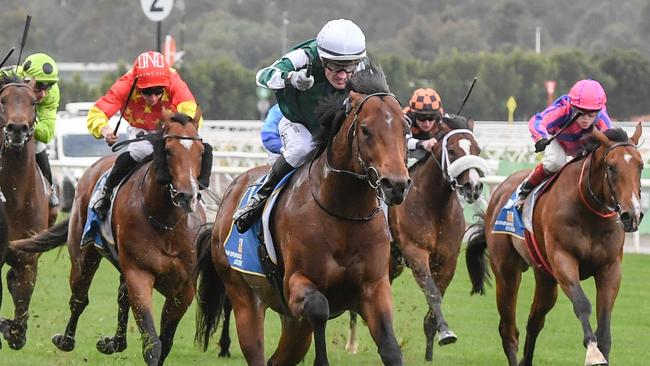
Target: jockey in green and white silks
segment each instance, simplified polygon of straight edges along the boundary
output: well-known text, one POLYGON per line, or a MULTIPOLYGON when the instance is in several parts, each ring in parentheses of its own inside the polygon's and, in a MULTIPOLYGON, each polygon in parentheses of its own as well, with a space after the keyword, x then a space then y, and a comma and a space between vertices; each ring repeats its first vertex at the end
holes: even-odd
POLYGON ((306 41, 298 45, 271 65, 258 71, 256 77, 258 85, 275 91, 277 100, 284 117, 279 123, 279 130, 282 140, 283 148, 281 156, 275 161, 264 184, 245 206, 236 211, 233 218, 239 232, 246 232, 256 220, 261 212, 264 203, 280 180, 289 172, 305 163, 312 148, 312 135, 320 126, 314 114, 314 108, 322 97, 344 90, 347 81, 354 71, 358 70, 366 56, 365 36, 359 27, 350 20, 338 19, 329 21, 320 31, 315 39, 306 41))
POLYGON ((43 174, 51 186, 50 201, 50 206, 54 207, 58 205, 59 201, 53 183, 51 170, 46 150, 46 144, 50 142, 54 137, 55 128, 60 98, 58 83, 58 68, 54 60, 49 56, 43 53, 38 53, 30 55, 26 58, 22 65, 18 66, 9 66, 5 67, 0 70, 0 75, 15 75, 26 81, 35 80, 35 85, 33 90, 36 97, 37 103, 36 109, 37 113, 37 121, 34 132, 36 161, 43 174))

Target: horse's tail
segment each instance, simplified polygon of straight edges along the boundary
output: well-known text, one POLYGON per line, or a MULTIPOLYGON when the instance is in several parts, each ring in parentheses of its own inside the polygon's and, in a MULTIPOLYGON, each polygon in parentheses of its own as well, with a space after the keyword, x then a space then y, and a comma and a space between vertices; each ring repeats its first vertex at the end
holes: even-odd
POLYGON ((465 232, 471 232, 468 242, 466 252, 466 263, 470 279, 472 283, 472 289, 470 294, 478 293, 484 296, 485 292, 484 282, 489 282, 490 275, 488 271, 486 251, 487 245, 485 230, 485 213, 479 213, 474 216, 478 218, 477 222, 469 227, 465 232))
POLYGON ((10 248, 26 252, 37 253, 47 252, 48 251, 66 244, 68 234, 69 218, 68 218, 47 229, 43 230, 30 238, 15 240, 10 242, 10 248))
POLYGON ((212 227, 210 226, 202 230, 197 239, 197 243, 198 265, 196 277, 198 278, 197 295, 197 302, 196 331, 194 340, 195 344, 199 344, 204 352, 206 351, 209 344, 210 339, 216 330, 223 308, 226 299, 225 288, 214 267, 211 254, 211 237, 212 227))

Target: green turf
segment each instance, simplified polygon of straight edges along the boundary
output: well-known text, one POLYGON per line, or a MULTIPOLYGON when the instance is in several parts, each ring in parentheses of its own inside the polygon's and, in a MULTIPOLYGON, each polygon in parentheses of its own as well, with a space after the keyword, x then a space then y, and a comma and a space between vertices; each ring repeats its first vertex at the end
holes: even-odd
MULTIPOLYGON (((140 337, 132 317, 129 324, 128 337, 129 347, 125 352, 110 356, 100 354, 94 347, 99 335, 112 335, 115 329, 117 272, 104 260, 91 288, 90 303, 80 320, 76 340, 76 349, 68 353, 59 351, 50 341, 53 334, 63 332, 69 315, 68 305, 69 293, 67 277, 70 266, 67 251, 56 250, 42 256, 38 279, 32 303, 27 345, 20 351, 12 351, 4 341, 0 356, 0 365, 142 365, 140 337)), ((470 287, 463 261, 461 257, 457 274, 448 291, 443 308, 450 326, 460 336, 457 344, 434 348, 434 365, 504 365, 505 361, 497 330, 498 319, 495 306, 494 288, 488 288, 487 297, 469 296, 470 287)), ((626 255, 624 263, 624 279, 612 320, 613 348, 610 361, 615 365, 644 365, 650 332, 650 295, 647 277, 650 264, 650 256, 626 255)), ((535 365, 582 365, 584 361, 581 328, 566 297, 561 293, 558 303, 548 316, 546 326, 538 340, 535 365)), ((408 269, 394 284, 394 326, 407 365, 424 365, 424 337, 422 333, 422 319, 425 313, 425 302, 408 269)), ((184 317, 177 333, 174 346, 166 365, 241 365, 246 364, 237 343, 233 340, 231 360, 216 360, 216 340, 206 353, 202 353, 192 343, 194 331, 194 305, 184 317)), ((332 365, 380 365, 380 359, 365 326, 360 324, 360 352, 356 355, 348 355, 344 350, 347 322, 347 314, 330 322, 327 329, 329 359, 332 365)), ((518 316, 522 342, 525 332, 525 322, 532 292, 532 277, 530 271, 525 276, 522 286, 518 316)), ((277 315, 269 310, 267 314, 266 339, 266 356, 270 356, 278 339, 279 325, 277 315)), ((14 312, 6 287, 1 315, 6 317, 14 312)), ((593 299, 593 280, 584 282, 589 299, 593 299)), ((306 358, 305 364, 313 364, 313 346, 306 358)), ((162 297, 157 295, 157 319, 162 297)))

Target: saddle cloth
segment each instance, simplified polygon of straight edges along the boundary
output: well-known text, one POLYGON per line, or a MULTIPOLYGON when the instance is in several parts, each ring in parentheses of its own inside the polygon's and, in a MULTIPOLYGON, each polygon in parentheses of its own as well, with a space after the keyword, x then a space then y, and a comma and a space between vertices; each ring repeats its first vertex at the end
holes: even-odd
MULTIPOLYGON (((239 233, 232 222, 224 247, 231 268, 241 272, 262 276, 266 276, 263 270, 258 253, 258 248, 263 241, 270 259, 277 266, 277 255, 275 251, 269 227, 269 222, 270 216, 277 198, 288 180, 295 170, 286 175, 276 186, 270 197, 266 202, 263 210, 262 217, 255 222, 247 232, 239 233)), ((250 185, 239 203, 239 207, 243 207, 260 188, 268 175, 263 175, 250 185)))

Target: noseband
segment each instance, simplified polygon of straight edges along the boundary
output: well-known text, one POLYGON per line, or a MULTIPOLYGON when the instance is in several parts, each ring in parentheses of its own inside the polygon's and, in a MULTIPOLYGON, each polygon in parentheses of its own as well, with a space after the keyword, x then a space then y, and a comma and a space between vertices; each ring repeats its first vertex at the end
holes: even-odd
MULTIPOLYGON (((586 181, 586 184, 590 197, 600 205, 604 207, 609 212, 602 214, 590 206, 584 197, 582 190, 582 186, 580 183, 580 194, 583 201, 592 212, 604 218, 611 217, 620 212, 621 206, 616 197, 614 191, 612 181, 605 164, 603 163, 603 168, 604 173, 603 176, 609 189, 610 197, 606 197, 602 200, 597 197, 591 186, 590 181, 592 162, 594 153, 592 152, 583 164, 580 176, 580 181, 581 183, 587 159, 589 163, 588 173, 586 181), (612 201, 613 206, 607 203, 606 201, 612 201)), ((602 159, 604 162, 609 153, 616 148, 628 146, 636 147, 635 145, 629 142, 625 142, 621 143, 618 143, 611 146, 607 149, 602 159)))
MULTIPOLYGON (((167 184, 169 191, 170 195, 173 205, 180 208, 182 206, 178 202, 177 197, 178 199, 179 193, 171 181, 167 184)), ((192 136, 174 135, 163 135, 162 140, 170 139, 185 140, 189 140, 202 142, 202 138, 197 136, 193 137, 192 136)))

